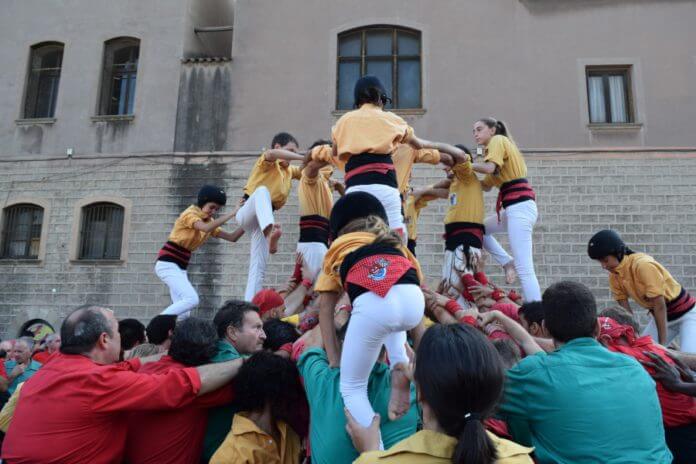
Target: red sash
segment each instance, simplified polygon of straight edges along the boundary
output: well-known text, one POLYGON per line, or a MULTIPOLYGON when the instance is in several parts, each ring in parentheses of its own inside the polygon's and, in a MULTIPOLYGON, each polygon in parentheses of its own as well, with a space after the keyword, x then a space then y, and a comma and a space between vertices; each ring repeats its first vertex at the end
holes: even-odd
POLYGON ((369 172, 376 172, 382 174, 386 174, 391 171, 395 171, 394 165, 389 163, 371 163, 353 169, 345 173, 344 179, 346 182, 352 177, 356 175, 363 174, 369 172))
POLYGON ((375 293, 383 298, 389 291, 406 273, 409 269, 413 268, 412 263, 404 256, 389 254, 377 254, 362 259, 353 265, 348 272, 344 285, 350 283, 364 288, 375 293))

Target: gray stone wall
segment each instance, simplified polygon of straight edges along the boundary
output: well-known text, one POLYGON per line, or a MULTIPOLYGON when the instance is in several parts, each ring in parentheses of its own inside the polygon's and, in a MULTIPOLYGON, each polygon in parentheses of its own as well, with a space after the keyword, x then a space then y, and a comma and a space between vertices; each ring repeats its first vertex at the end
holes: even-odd
MULTIPOLYGON (((231 204, 241 196, 241 189, 257 154, 230 156, 156 156, 12 162, 1 162, 0 199, 3 208, 19 198, 45 200, 49 206, 43 225, 48 228, 45 259, 41 263, 0 262, 0 337, 13 336, 21 323, 36 316, 57 324, 70 309, 82 303, 100 303, 112 307, 119 318, 134 317, 146 321, 170 303, 167 289, 153 273, 154 260, 177 215, 193 200, 200 185, 210 182, 225 186, 231 204), (69 252, 76 202, 90 196, 116 196, 133 201, 127 258, 123 264, 86 264, 69 261, 69 252)), ((609 303, 605 271, 585 256, 586 242, 595 230, 611 226, 620 231, 634 250, 652 253, 686 287, 696 292, 696 190, 692 184, 696 173, 696 153, 619 152, 588 154, 527 154, 531 181, 537 189, 540 217, 534 236, 536 266, 542 287, 560 279, 576 279, 590 286, 603 306, 609 303)), ((245 236, 236 245, 212 239, 195 253, 188 274, 202 297, 198 315, 209 316, 225 299, 243 294, 250 246, 245 236)), ((442 252, 442 220, 447 205, 436 202, 423 211, 419 225, 418 256, 431 283, 439 277, 442 252)), ((276 216, 285 231, 278 254, 271 258, 266 283, 272 285, 280 284, 291 274, 298 231, 297 201, 294 191, 290 201, 276 216)), ((421 186, 435 181, 443 174, 438 168, 418 166, 414 174, 413 186, 421 186)), ((491 264, 490 274, 497 283, 503 283, 498 267, 491 264)), ((487 194, 487 209, 493 213, 494 195, 487 194)))

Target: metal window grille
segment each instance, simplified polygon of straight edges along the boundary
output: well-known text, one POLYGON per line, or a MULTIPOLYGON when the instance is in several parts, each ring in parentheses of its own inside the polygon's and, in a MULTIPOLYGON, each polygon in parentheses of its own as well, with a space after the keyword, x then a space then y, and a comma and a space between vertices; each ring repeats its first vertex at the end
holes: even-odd
POLYGON ((375 75, 380 78, 393 102, 385 108, 422 108, 421 41, 421 32, 409 29, 381 26, 375 26, 345 32, 338 35, 336 109, 350 109, 353 105, 353 88, 356 81, 361 77, 368 74, 375 75))
POLYGON ((32 47, 24 109, 24 118, 54 118, 62 64, 63 52, 63 44, 50 43, 42 44, 32 47))
POLYGON ((43 208, 30 204, 20 204, 9 207, 4 210, 4 224, 2 236, 2 258, 9 259, 38 259, 42 224, 43 220, 43 208))
POLYGON ((122 242, 124 210, 121 206, 110 203, 96 203, 83 207, 82 212, 82 218, 80 232, 80 246, 79 259, 112 260, 117 260, 121 258, 121 246, 122 242))

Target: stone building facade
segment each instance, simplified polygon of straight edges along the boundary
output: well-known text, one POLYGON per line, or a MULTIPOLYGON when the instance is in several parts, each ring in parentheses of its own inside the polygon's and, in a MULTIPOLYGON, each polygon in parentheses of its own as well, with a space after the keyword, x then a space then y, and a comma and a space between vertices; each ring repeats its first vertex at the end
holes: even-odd
MULTIPOLYGON (((685 1, 494 0, 483 2, 387 0, 381 2, 293 0, 124 0, 120 2, 71 0, 52 5, 38 0, 7 0, 0 21, 0 54, 5 70, 0 76, 0 191, 4 242, 14 206, 31 205, 42 209, 42 223, 35 233, 35 259, 0 258, 0 336, 13 336, 26 320, 43 319, 55 325, 71 307, 88 302, 109 305, 121 317, 148 319, 169 303, 168 291, 153 273, 155 256, 178 213, 191 203, 199 186, 206 182, 225 186, 231 201, 239 196, 252 163, 277 130, 295 133, 303 146, 327 134, 341 111, 341 39, 363 33, 362 55, 368 55, 375 30, 393 31, 394 45, 403 31, 418 39, 417 81, 400 80, 401 56, 393 55, 394 91, 417 90, 417 108, 397 108, 423 137, 470 144, 470 125, 480 116, 493 115, 506 120, 527 158, 530 180, 537 190, 540 220, 535 231, 536 266, 542 287, 564 277, 588 283, 603 304, 609 303, 605 273, 585 256, 586 242, 595 230, 609 226, 618 229, 633 248, 656 255, 685 286, 696 291, 696 138, 692 129, 696 114, 696 56, 689 44, 696 43, 696 4, 685 1), (86 206, 107 203, 119 206, 123 214, 121 246, 113 259, 80 259, 80 237, 86 206), (134 91, 123 114, 104 114, 104 96, 125 98, 103 89, 110 71, 105 57, 113 40, 125 38, 139 45, 134 91), (63 50, 51 117, 35 117, 32 97, 33 54, 45 43, 63 50), (622 83, 625 120, 597 122, 597 83, 607 94, 605 119, 616 110, 614 78, 622 83), (658 35, 654 24, 669 25, 658 35)), ((234 244, 212 240, 195 253, 189 273, 202 299, 198 314, 209 315, 223 300, 243 294, 248 260, 248 238, 234 244)), ((431 282, 440 274, 444 204, 433 203, 420 217, 418 253, 431 282)), ((277 216, 285 231, 279 253, 272 257, 266 283, 279 284, 291 273, 297 235, 297 203, 295 194, 277 216)), ((414 186, 430 184, 442 174, 437 168, 418 166, 414 173, 414 186)), ((493 212, 494 198, 487 194, 487 208, 493 212)), ((500 271, 491 265, 491 274, 499 281, 500 271)), ((362 66, 370 66, 370 57, 361 56, 362 66)))

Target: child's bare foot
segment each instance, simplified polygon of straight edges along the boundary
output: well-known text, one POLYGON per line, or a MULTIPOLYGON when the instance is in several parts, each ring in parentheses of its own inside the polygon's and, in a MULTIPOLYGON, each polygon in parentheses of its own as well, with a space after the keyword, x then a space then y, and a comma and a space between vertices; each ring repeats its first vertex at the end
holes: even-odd
POLYGON ((274 224, 268 236, 269 246, 269 254, 275 254, 278 249, 278 243, 280 238, 282 234, 281 226, 277 224, 274 224))
POLYGON ((391 370, 391 390, 388 408, 388 413, 389 419, 393 421, 398 419, 406 414, 410 407, 410 381, 406 374, 407 365, 403 363, 399 363, 391 370))
POLYGON ((514 261, 511 260, 506 264, 504 266, 506 282, 509 285, 513 284, 516 280, 517 278, 517 274, 514 265, 514 261))

